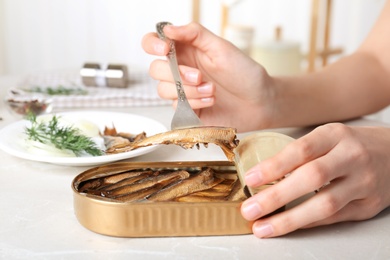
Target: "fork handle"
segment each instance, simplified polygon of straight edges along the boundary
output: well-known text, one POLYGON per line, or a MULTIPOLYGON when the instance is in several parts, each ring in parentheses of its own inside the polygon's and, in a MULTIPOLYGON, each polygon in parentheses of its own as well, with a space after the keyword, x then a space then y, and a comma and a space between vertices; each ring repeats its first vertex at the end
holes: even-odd
POLYGON ((165 41, 169 41, 169 45, 170 49, 166 57, 168 61, 175 83, 178 96, 178 100, 182 102, 188 102, 183 88, 177 60, 176 55, 175 42, 165 36, 163 29, 166 25, 173 25, 169 22, 159 22, 161 23, 157 23, 156 28, 159 38, 165 41))

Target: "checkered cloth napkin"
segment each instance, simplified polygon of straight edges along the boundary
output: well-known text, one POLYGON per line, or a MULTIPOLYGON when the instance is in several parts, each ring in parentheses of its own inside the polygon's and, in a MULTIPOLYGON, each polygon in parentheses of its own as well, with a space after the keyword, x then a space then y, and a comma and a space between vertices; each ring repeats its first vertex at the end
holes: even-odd
POLYGON ((127 88, 93 87, 83 85, 78 71, 69 71, 37 73, 26 76, 18 85, 18 88, 34 90, 38 88, 43 89, 52 88, 50 89, 62 88, 70 91, 71 94, 63 95, 52 95, 53 103, 54 108, 85 108, 108 107, 122 107, 145 106, 151 106, 166 105, 171 103, 170 101, 161 99, 158 95, 156 86, 157 82, 150 77, 146 71, 134 70, 129 69, 129 84, 127 88))

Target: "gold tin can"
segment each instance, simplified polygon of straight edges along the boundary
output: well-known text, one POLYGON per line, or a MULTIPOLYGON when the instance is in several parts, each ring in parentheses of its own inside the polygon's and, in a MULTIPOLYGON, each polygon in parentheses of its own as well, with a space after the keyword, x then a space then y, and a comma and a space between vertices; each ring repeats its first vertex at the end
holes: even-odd
MULTIPOLYGON (((199 169, 209 167, 217 171, 221 171, 239 175, 251 167, 255 161, 265 159, 260 156, 254 161, 248 158, 254 156, 259 151, 255 147, 264 142, 265 138, 261 138, 265 133, 259 133, 254 139, 249 137, 242 140, 237 148, 235 162, 221 161, 170 162, 119 162, 96 167, 83 172, 74 178, 72 185, 74 197, 74 208, 77 219, 83 226, 92 231, 100 234, 119 237, 145 237, 200 236, 235 235, 250 234, 253 223, 246 220, 241 216, 240 209, 242 201, 200 202, 119 202, 111 199, 80 192, 79 188, 80 184, 88 180, 99 178, 114 174, 132 170, 156 170, 161 169, 188 170, 199 169), (264 140, 256 142, 256 138, 264 140)), ((285 141, 277 142, 267 150, 268 155, 278 151, 293 139, 282 136, 271 135, 271 138, 283 138, 285 141)), ((269 184, 260 188, 263 189, 274 184, 269 184)), ((274 213, 284 210, 283 206, 274 213)), ((236 176, 242 181, 243 177, 236 176)))

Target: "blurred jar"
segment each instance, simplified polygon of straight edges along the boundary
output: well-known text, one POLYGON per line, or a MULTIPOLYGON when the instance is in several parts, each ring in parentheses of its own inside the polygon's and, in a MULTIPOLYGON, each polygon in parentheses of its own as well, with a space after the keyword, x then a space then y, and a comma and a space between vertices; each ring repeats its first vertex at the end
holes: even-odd
POLYGON ((263 66, 271 76, 284 76, 293 75, 297 74, 301 72, 301 63, 303 57, 300 50, 300 44, 296 42, 284 40, 282 38, 282 31, 280 27, 275 28, 275 34, 274 39, 260 43, 254 47, 251 54, 252 58, 263 66))
POLYGON ((254 29, 252 26, 242 25, 228 25, 225 29, 224 34, 225 32, 225 39, 229 41, 244 52, 245 54, 250 55, 252 50, 253 41, 254 35, 254 29))
POLYGON ((100 64, 96 63, 85 63, 80 71, 80 75, 82 80, 82 83, 86 86, 105 86, 112 87, 123 88, 128 86, 128 69, 126 65, 120 64, 110 64, 104 68, 100 64))

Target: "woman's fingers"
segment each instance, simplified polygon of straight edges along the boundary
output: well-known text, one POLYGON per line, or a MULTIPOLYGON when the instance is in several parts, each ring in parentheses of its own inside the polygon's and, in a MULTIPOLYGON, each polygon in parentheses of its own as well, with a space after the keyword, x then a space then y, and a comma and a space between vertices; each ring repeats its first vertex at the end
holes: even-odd
MULTIPOLYGON (((213 98, 215 93, 215 86, 210 82, 206 82, 197 86, 185 85, 183 86, 187 99, 200 99, 213 98)), ((164 81, 163 81, 158 84, 158 92, 160 96, 161 97, 165 99, 173 99, 171 100, 177 99, 178 95, 177 92, 176 87, 173 83, 164 81)))
MULTIPOLYGON (((193 109, 199 109, 213 106, 215 103, 215 96, 214 98, 215 90, 215 86, 211 83, 206 82, 198 86, 194 86, 184 85, 183 87, 187 98, 190 105, 193 109)), ((170 82, 164 82, 166 81, 158 83, 158 90, 159 96, 165 99, 169 99, 173 100, 173 106, 176 107, 177 105, 177 100, 178 96, 176 88, 174 84, 170 82)))
MULTIPOLYGON (((157 80, 164 81, 169 81, 173 82, 173 78, 171 70, 166 60, 154 60, 151 64, 149 69, 149 73, 151 77, 157 80)), ((183 84, 197 85, 201 83, 203 79, 201 74, 199 70, 194 68, 182 65, 179 65, 180 75, 183 82, 183 84)))
POLYGON ((344 174, 349 172, 336 171, 333 169, 340 169, 345 168, 345 151, 342 149, 335 149, 327 154, 302 165, 292 171, 290 175, 279 182, 248 199, 242 204, 241 210, 243 217, 249 220, 254 220, 266 215, 298 198, 317 190, 325 184, 338 178, 344 174))
POLYGON ((249 186, 254 187, 269 183, 273 181, 281 178, 290 173, 298 167, 323 155, 329 152, 332 148, 336 146, 339 141, 338 135, 333 135, 333 138, 327 138, 327 135, 332 132, 334 128, 331 126, 336 124, 330 124, 328 125, 320 126, 308 134, 296 140, 288 145, 278 154, 256 165, 248 171, 245 177, 246 184, 249 186))
MULTIPOLYGON (((252 230, 257 237, 271 237, 283 235, 297 229, 330 224, 343 221, 363 220, 374 216, 389 205, 388 186, 388 164, 386 160, 379 162, 367 150, 373 151, 379 155, 389 147, 381 142, 374 142, 368 138, 375 136, 386 136, 383 129, 376 130, 368 128, 353 128, 338 124, 330 124, 313 130, 312 141, 313 145, 316 140, 319 146, 305 144, 307 148, 300 150, 296 147, 298 151, 294 159, 299 162, 298 166, 294 166, 294 161, 289 161, 287 148, 278 155, 285 153, 285 158, 280 158, 280 163, 293 164, 274 168, 280 171, 292 169, 291 174, 279 182, 248 199, 242 204, 241 213, 247 220, 256 220, 252 230), (284 212, 264 219, 260 218, 293 201, 320 188, 320 191, 300 204, 284 212), (328 145, 328 149, 322 156, 315 157, 328 145), (327 133, 326 144, 320 138, 323 133, 327 133), (304 150, 308 151, 304 153, 300 153, 304 150)), ((257 175, 261 177, 267 175, 263 172, 257 175)), ((290 148, 300 142, 293 142, 290 148)), ((263 171, 267 172, 268 168, 264 167, 263 171)))
MULTIPOLYGON (((212 82, 201 82, 202 78, 200 71, 196 69, 186 66, 179 66, 180 71, 182 80, 184 85, 183 86, 187 98, 191 106, 195 109, 203 108, 212 106, 215 100, 214 95, 215 95, 216 87, 212 82)), ((166 61, 160 60, 156 60, 152 62, 150 69, 150 75, 155 79, 160 81, 158 85, 158 93, 161 98, 175 100, 177 99, 177 92, 175 84, 173 80, 172 74, 168 65, 166 61)), ((176 100, 173 105, 176 106, 176 100)))
POLYGON ((141 44, 144 50, 149 54, 162 56, 166 55, 169 51, 169 46, 164 41, 159 39, 157 35, 157 33, 149 33, 143 36, 141 44))
MULTIPOLYGON (((215 100, 212 96, 211 98, 193 99, 188 99, 188 101, 191 107, 195 110, 204 108, 211 107, 215 104, 215 100)), ((173 107, 176 108, 177 106, 177 99, 173 101, 173 107)), ((201 116, 201 113, 197 112, 198 116, 202 117, 201 116)))
POLYGON ((349 221, 358 221, 368 219, 374 216, 382 210, 382 208, 376 208, 377 204, 372 202, 372 200, 366 199, 357 199, 349 203, 339 211, 332 215, 328 217, 311 223, 301 228, 308 228, 325 225, 328 225, 340 222, 349 221), (365 208, 367 210, 361 210, 365 208))
MULTIPOLYGON (((279 236, 314 223, 321 223, 325 218, 329 221, 338 221, 343 215, 337 216, 337 212, 352 201, 360 199, 368 196, 366 189, 362 189, 362 176, 355 175, 357 171, 363 170, 359 161, 359 152, 351 151, 353 144, 346 136, 350 135, 353 131, 340 124, 329 124, 316 129, 306 136, 292 143, 275 157, 260 163, 257 184, 272 181, 289 173, 288 177, 248 199, 242 205, 241 210, 243 217, 249 220, 255 220, 268 214, 285 205, 326 185, 318 194, 299 205, 285 212, 266 219, 257 220, 253 227, 253 231, 257 237, 279 236)), ((250 184, 256 184, 255 180, 250 184)))
MULTIPOLYGON (((260 238, 280 236, 317 222, 335 215, 340 210, 349 203, 349 198, 359 199, 360 196, 359 191, 359 186, 346 188, 346 187, 342 182, 346 180, 338 180, 333 184, 329 185, 309 199, 298 205, 293 208, 265 219, 256 220, 252 228, 254 235, 260 238)), ((355 214, 359 214, 359 212, 355 212, 355 214)), ((338 221, 335 218, 334 221, 338 221)))
MULTIPOLYGON (((190 43, 201 51, 206 52, 211 49, 214 50, 218 49, 218 44, 221 43, 220 38, 216 35, 198 23, 193 22, 186 25, 181 26, 177 26, 171 25, 164 27, 165 35, 169 38, 174 40, 178 42, 185 42, 190 43)), ((176 46, 179 48, 180 50, 180 46, 176 46)))

